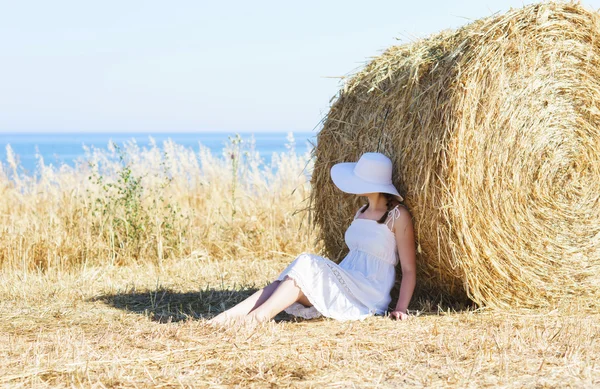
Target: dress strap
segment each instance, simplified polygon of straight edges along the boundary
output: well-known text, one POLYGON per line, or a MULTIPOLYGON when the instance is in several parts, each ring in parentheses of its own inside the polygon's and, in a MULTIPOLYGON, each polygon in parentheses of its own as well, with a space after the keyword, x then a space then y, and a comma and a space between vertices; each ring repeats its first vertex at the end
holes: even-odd
POLYGON ((388 226, 392 232, 394 232, 393 228, 394 222, 400 215, 399 205, 396 205, 393 209, 388 212, 388 216, 386 222, 385 222, 388 226), (390 220, 393 223, 388 224, 390 220))
POLYGON ((359 208, 359 209, 356 213, 354 217, 354 221, 356 219, 365 206, 364 204, 363 206, 359 208))

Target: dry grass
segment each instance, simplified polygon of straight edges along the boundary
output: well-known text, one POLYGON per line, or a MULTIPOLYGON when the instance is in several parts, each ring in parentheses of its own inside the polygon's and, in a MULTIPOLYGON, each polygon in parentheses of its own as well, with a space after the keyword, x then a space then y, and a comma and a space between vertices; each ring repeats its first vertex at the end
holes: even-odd
POLYGON ((288 152, 274 153, 271 165, 267 166, 255 149, 252 138, 232 137, 223 150, 224 158, 213 154, 202 144, 196 151, 169 141, 143 149, 133 143, 117 148, 88 150, 85 157, 74 167, 63 166, 59 168, 45 165, 40 156, 35 174, 24 174, 9 146, 7 163, 0 166, 0 267, 15 269, 67 270, 73 267, 104 264, 119 265, 150 261, 157 264, 166 259, 182 257, 196 252, 222 258, 245 256, 264 259, 288 252, 300 252, 315 246, 314 229, 306 228, 310 221, 306 203, 310 187, 308 180, 312 169, 310 153, 296 154, 294 137, 288 134, 288 152))
MULTIPOLYGON (((320 252, 310 237, 317 233, 292 212, 303 207, 304 197, 297 184, 305 159, 290 152, 277 159, 282 170, 273 180, 288 192, 271 193, 257 187, 253 196, 244 184, 247 175, 237 175, 237 196, 244 198, 233 217, 239 240, 231 239, 231 224, 215 216, 231 209, 230 167, 207 155, 196 156, 214 170, 209 186, 178 181, 166 188, 171 204, 179 204, 184 212, 199 211, 184 225, 190 229, 180 255, 172 251, 161 258, 146 246, 135 259, 132 236, 120 249, 108 249, 106 237, 86 225, 97 220, 85 211, 75 218, 81 185, 107 204, 115 205, 88 179, 85 165, 73 170, 47 170, 39 181, 20 174, 15 185, 4 180, 2 203, 4 264, 0 277, 0 387, 439 387, 592 387, 600 385, 599 315, 573 303, 550 310, 487 311, 464 308, 457 311, 434 300, 413 300, 412 310, 419 313, 408 322, 395 322, 383 317, 372 317, 362 322, 338 322, 328 319, 296 321, 282 312, 275 321, 253 331, 233 328, 214 330, 204 320, 236 303, 274 279, 300 251, 320 252), (89 240, 87 259, 80 262, 64 254, 78 252, 84 241, 89 240), (51 245, 44 251, 32 249, 43 239, 51 245), (199 231, 212 228, 208 239, 199 231), (258 230, 247 227, 257 222, 258 230)), ((141 151, 131 147, 128 158, 136 161, 133 177, 143 171, 150 189, 152 176, 162 183, 162 178, 143 165, 160 166, 160 150, 141 151)), ((179 161, 172 169, 180 176, 192 176, 199 172, 189 151, 167 142, 179 161)), ((106 163, 106 180, 115 182, 124 165, 106 163)), ((267 173, 255 175, 253 182, 264 183, 267 173)), ((167 218, 169 208, 155 214, 157 218, 167 218)), ((156 235, 143 235, 158 247, 156 235)), ((149 211, 140 204, 139 214, 149 211)), ((111 208, 114 215, 124 210, 111 208)), ((106 222, 116 228, 122 225, 106 222)))
POLYGON ((588 297, 588 304, 597 306, 600 299, 600 72, 600 14, 573 2, 548 2, 530 5, 473 22, 455 31, 444 31, 413 43, 391 47, 349 78, 332 106, 319 136, 312 183, 315 217, 329 256, 339 260, 348 252, 343 240, 344 222, 359 206, 356 198, 343 198, 330 179, 330 167, 338 162, 356 161, 364 151, 382 151, 394 161, 394 181, 413 214, 417 239, 419 275, 422 284, 456 299, 468 296, 482 307, 550 307, 566 299, 588 297))
POLYGON ((14 272, 0 275, 0 299, 3 313, 0 319, 0 385, 14 387, 80 387, 274 387, 552 387, 594 387, 600 384, 600 317, 573 305, 550 311, 448 311, 433 304, 417 303, 423 312, 408 322, 396 322, 383 317, 373 317, 361 322, 338 322, 328 319, 295 322, 282 313, 275 322, 251 332, 240 329, 211 329, 203 318, 232 305, 274 278, 293 257, 288 256, 270 260, 234 259, 224 260, 207 257, 197 257, 174 260, 161 266, 150 264, 92 267, 80 271, 40 274, 14 272))

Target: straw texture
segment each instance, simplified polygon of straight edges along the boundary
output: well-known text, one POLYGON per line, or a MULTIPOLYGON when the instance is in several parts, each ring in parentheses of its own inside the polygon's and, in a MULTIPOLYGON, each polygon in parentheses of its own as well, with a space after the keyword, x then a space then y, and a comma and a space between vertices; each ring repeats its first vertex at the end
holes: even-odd
POLYGON ((329 172, 334 163, 357 160, 363 152, 379 151, 390 157, 394 164, 394 180, 413 216, 418 256, 418 286, 457 299, 467 297, 477 304, 490 307, 547 306, 572 296, 589 296, 594 305, 600 290, 600 16, 575 2, 533 4, 476 21, 452 32, 448 30, 409 44, 391 47, 349 78, 334 100, 316 142, 311 202, 327 255, 337 261, 345 255, 344 232, 363 199, 341 193, 332 183, 329 172))

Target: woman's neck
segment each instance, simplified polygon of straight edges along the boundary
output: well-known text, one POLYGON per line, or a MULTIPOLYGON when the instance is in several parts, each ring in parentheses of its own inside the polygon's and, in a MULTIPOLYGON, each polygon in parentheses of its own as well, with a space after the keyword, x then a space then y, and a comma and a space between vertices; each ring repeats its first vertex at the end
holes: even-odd
POLYGON ((380 193, 371 193, 366 195, 368 199, 369 205, 368 209, 372 211, 370 212, 376 213, 380 212, 387 211, 387 201, 385 197, 380 193))

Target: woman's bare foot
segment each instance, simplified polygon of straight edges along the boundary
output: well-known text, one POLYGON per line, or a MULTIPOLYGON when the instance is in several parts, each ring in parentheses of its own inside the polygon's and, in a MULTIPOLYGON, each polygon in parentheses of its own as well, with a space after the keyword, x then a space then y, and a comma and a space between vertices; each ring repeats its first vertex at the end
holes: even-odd
POLYGON ((233 318, 230 315, 227 311, 225 311, 207 321, 207 323, 213 326, 226 325, 230 323, 233 318))
POLYGON ((252 330, 261 324, 269 322, 271 320, 267 317, 263 317, 252 313, 248 315, 247 315, 241 323, 244 327, 246 329, 252 330))

